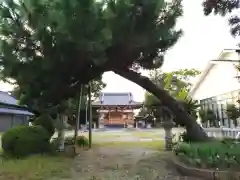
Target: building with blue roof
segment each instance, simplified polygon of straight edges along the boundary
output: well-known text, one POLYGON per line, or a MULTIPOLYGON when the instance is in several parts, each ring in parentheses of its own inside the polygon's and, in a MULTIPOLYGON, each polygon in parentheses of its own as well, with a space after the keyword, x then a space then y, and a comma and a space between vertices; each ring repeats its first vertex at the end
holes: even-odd
POLYGON ((27 125, 29 124, 29 120, 28 122, 29 117, 34 115, 34 114, 27 110, 27 108, 23 106, 19 106, 17 103, 17 100, 7 92, 0 91, 0 132, 4 132, 9 129, 15 126, 20 125, 27 125))

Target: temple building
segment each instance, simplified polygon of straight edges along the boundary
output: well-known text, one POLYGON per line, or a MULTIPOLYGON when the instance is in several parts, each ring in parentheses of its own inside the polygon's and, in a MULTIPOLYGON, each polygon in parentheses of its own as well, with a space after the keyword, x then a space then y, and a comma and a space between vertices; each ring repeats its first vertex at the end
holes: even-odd
POLYGON ((118 128, 133 126, 134 124, 134 109, 137 109, 142 107, 143 103, 134 101, 133 98, 132 93, 100 93, 99 100, 93 103, 92 106, 98 108, 99 118, 99 126, 102 127, 120 127, 118 128))

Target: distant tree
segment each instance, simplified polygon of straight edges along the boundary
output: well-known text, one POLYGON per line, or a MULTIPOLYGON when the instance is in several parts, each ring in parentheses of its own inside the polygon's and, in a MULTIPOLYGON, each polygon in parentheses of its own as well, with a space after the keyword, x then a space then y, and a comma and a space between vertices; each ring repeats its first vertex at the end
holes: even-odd
POLYGON ((148 113, 149 115, 149 112, 147 108, 143 107, 142 107, 138 113, 138 116, 142 116, 143 117, 147 115, 148 113))
POLYGON ((211 123, 210 124, 210 126, 217 127, 219 127, 219 124, 218 123, 216 114, 213 110, 209 109, 205 109, 201 108, 198 112, 199 114, 200 120, 201 118, 201 123, 204 124, 207 122, 211 123))
POLYGON ((229 119, 233 121, 233 123, 235 126, 236 127, 238 126, 238 122, 237 120, 240 116, 240 111, 238 107, 234 104, 227 104, 226 111, 226 113, 229 119))
POLYGON ((208 118, 207 113, 205 109, 201 107, 198 112, 200 119, 201 123, 204 124, 207 122, 208 122, 208 118))

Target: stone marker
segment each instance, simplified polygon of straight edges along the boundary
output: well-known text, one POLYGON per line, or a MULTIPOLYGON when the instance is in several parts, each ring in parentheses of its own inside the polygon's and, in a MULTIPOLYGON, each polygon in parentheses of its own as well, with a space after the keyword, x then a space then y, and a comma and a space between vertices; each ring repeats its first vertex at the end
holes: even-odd
POLYGON ((165 150, 167 151, 171 151, 172 149, 173 142, 172 141, 172 128, 174 127, 175 123, 170 119, 163 121, 162 124, 163 127, 165 132, 165 150))

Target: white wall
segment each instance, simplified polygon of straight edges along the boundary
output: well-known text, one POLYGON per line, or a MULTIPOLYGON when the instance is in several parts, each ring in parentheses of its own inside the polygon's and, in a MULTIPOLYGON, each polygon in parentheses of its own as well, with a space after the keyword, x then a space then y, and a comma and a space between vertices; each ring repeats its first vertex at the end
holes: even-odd
MULTIPOLYGON (((230 91, 234 91, 235 90, 240 89, 240 84, 237 79, 238 78, 235 78, 238 74, 232 62, 214 62, 216 63, 205 78, 196 91, 193 95, 193 99, 199 100, 222 94, 230 91)), ((236 61, 236 56, 235 54, 229 53, 229 55, 223 59, 235 59, 236 61)))

